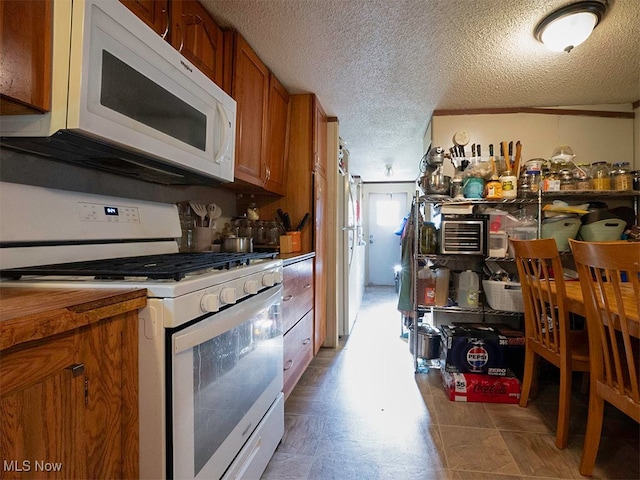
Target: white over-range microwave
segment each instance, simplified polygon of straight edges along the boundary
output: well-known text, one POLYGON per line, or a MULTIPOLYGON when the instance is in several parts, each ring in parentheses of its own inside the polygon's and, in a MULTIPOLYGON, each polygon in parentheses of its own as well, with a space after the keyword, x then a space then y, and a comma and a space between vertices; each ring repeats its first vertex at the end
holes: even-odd
POLYGON ((233 181, 236 122, 236 102, 117 0, 63 0, 53 2, 53 66, 51 111, 45 114, 0 116, 1 146, 163 184, 216 184, 233 181))

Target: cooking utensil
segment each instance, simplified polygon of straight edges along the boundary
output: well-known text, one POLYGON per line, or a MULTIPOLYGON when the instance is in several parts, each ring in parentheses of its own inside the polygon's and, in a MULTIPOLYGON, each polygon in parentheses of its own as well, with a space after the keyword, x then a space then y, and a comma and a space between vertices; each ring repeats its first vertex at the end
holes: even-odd
POLYGON ((518 176, 520 167, 521 155, 522 149, 522 145, 519 139, 516 143, 516 150, 514 162, 514 173, 517 177, 518 176))
POLYGON ((507 171, 511 172, 512 170, 512 166, 510 161, 510 157, 508 148, 507 143, 508 142, 505 141, 501 142, 501 150, 505 160, 505 164, 507 171))
POLYGON ((307 222, 309 218, 310 215, 307 211, 296 227, 296 231, 301 231, 307 222))
POLYGON ((424 194, 435 194, 450 195, 451 177, 446 176, 438 170, 429 175, 425 175, 420 178, 420 187, 424 194))
POLYGON ((238 237, 232 236, 224 239, 224 244, 223 244, 225 252, 240 253, 245 253, 252 252, 253 248, 252 241, 253 239, 249 237, 238 237))
POLYGON ((220 207, 214 203, 211 203, 206 206, 207 214, 209 218, 209 227, 211 228, 215 228, 215 220, 221 216, 222 215, 222 211, 220 207))
POLYGON ((287 230, 288 231, 292 231, 291 221, 290 217, 288 213, 285 213, 284 216, 284 225, 287 230))
POLYGON ((189 202, 189 204, 193 211, 201 218, 201 222, 200 226, 202 227, 205 226, 205 219, 207 215, 207 209, 205 205, 193 202, 189 202))

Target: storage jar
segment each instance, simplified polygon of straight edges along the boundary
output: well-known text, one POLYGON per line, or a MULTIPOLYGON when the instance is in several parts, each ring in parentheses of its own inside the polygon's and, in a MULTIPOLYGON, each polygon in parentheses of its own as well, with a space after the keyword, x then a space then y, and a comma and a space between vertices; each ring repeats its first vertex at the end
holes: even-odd
POLYGON ((420 305, 431 306, 435 305, 436 299, 436 275, 433 269, 427 266, 425 266, 418 271, 417 294, 417 303, 420 305))
POLYGON ((632 190, 633 184, 633 176, 629 169, 629 162, 617 162, 613 164, 613 169, 611 173, 612 181, 612 186, 614 190, 623 191, 628 190, 632 190))
POLYGON ((576 183, 572 172, 568 169, 563 169, 559 172, 560 184, 560 190, 565 191, 576 190, 576 183))
POLYGON ((575 188, 580 191, 591 190, 592 186, 591 177, 589 171, 591 166, 587 163, 582 163, 577 165, 577 167, 574 171, 574 175, 576 183, 575 188))
POLYGON ((431 222, 424 222, 421 229, 421 233, 420 252, 423 254, 433 254, 437 253, 437 231, 435 225, 431 222))
POLYGON ((592 163, 591 171, 592 181, 592 186, 594 190, 611 190, 611 184, 610 171, 605 161, 600 161, 592 163))

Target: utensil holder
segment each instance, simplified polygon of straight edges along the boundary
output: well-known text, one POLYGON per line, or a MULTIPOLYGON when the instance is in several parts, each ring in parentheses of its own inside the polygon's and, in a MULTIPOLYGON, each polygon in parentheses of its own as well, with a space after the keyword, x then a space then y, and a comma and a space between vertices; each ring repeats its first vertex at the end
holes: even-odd
POLYGON ((191 251, 198 252, 210 251, 212 243, 212 230, 207 227, 196 227, 193 229, 192 238, 191 251))
POLYGON ((292 243, 292 252, 299 252, 301 249, 301 232, 299 231, 290 231, 286 233, 286 235, 291 237, 292 243))

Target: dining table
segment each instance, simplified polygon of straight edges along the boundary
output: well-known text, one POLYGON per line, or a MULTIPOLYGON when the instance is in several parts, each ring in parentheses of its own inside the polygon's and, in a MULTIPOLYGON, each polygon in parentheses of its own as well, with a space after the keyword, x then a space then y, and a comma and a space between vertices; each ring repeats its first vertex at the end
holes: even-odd
MULTIPOLYGON (((621 292, 625 313, 629 322, 628 321, 630 335, 640 339, 640 319, 637 306, 639 300, 635 294, 631 285, 621 284, 621 292)), ((580 281, 565 281, 565 294, 566 304, 568 311, 586 318, 586 307, 581 286, 580 281)), ((556 286, 555 282, 549 282, 551 292, 555 301, 556 290, 556 286)), ((617 305, 611 305, 612 312, 617 314, 617 305)))

